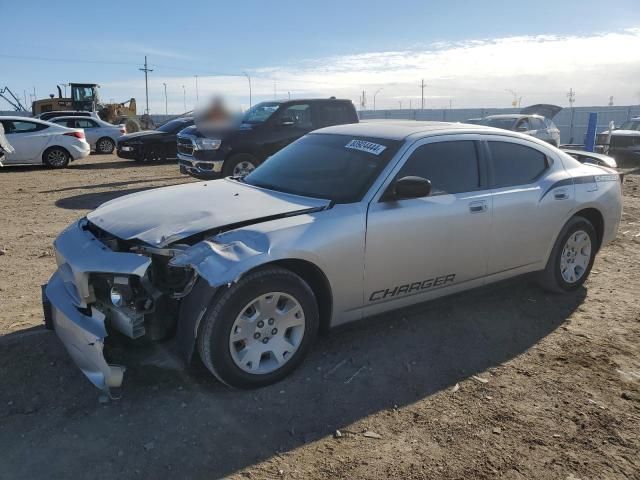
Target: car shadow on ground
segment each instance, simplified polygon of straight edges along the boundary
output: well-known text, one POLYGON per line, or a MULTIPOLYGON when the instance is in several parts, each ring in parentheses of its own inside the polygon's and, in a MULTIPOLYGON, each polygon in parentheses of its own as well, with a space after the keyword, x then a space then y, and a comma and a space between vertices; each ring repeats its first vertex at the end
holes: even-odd
POLYGON ((167 352, 169 343, 144 352, 152 355, 137 364, 130 362, 120 400, 102 404, 97 401, 98 393, 72 364, 53 332, 0 339, 0 378, 4 379, 0 397, 0 449, 3 453, 3 472, 10 478, 66 477, 69 464, 79 465, 97 478, 130 477, 136 472, 146 478, 160 478, 179 471, 181 478, 218 478, 326 436, 376 412, 408 406, 490 367, 495 367, 519 355, 559 327, 583 301, 587 291, 583 289, 563 296, 546 294, 526 278, 457 295, 352 324, 321 337, 303 365, 292 375, 276 385, 253 391, 233 391, 216 382, 199 362, 182 369, 167 352))
MULTIPOLYGON (((153 186, 116 190, 112 190, 79 194, 59 199, 55 201, 55 205, 60 208, 75 210, 91 210, 96 208, 105 202, 130 194, 161 187, 160 185, 151 185, 153 186)), ((117 187, 120 181, 104 188, 112 188, 117 187)))
POLYGON ((168 160, 149 162, 138 162, 134 160, 117 160, 115 161, 109 161, 90 163, 75 164, 71 163, 68 168, 76 170, 99 170, 117 168, 125 168, 136 167, 140 168, 151 167, 161 165, 166 165, 172 163, 176 165, 176 174, 178 170, 177 160, 168 160))
MULTIPOLYGON (((131 180, 126 181, 97 184, 72 186, 58 189, 47 190, 39 192, 44 194, 69 191, 80 190, 109 189, 128 186, 130 185, 150 183, 155 183, 163 181, 176 180, 184 180, 184 177, 180 176, 172 176, 170 177, 157 177, 149 179, 131 180)), ((158 186, 155 185, 149 188, 154 188, 158 186)))

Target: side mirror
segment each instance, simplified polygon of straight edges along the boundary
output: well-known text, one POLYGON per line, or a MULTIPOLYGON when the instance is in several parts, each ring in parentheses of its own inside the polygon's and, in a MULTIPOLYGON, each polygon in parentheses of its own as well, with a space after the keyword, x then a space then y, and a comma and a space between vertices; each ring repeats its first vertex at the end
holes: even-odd
POLYGON ((281 126, 291 126, 295 124, 295 119, 291 117, 282 117, 280 122, 281 126))
POLYGON ((431 182, 425 178, 414 176, 407 176, 397 180, 393 186, 392 191, 393 193, 392 198, 395 200, 418 198, 426 197, 430 195, 431 191, 431 182))

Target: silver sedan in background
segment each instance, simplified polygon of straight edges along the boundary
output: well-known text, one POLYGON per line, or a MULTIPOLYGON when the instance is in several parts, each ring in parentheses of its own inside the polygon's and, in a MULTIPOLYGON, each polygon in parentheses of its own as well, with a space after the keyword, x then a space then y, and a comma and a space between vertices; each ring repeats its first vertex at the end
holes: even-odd
POLYGON ((80 128, 84 130, 87 142, 90 144, 92 150, 97 153, 108 154, 112 153, 116 146, 118 138, 126 133, 126 129, 124 125, 114 125, 100 119, 72 116, 62 116, 49 120, 53 123, 70 128, 80 128))

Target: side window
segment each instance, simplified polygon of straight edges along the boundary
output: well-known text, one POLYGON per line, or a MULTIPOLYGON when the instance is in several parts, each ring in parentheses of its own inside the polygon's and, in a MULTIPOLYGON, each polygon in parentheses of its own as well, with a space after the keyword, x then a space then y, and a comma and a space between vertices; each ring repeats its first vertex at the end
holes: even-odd
POLYGON ((92 120, 80 118, 75 120, 76 129, 77 128, 84 128, 82 129, 91 128, 96 128, 97 124, 92 120))
POLYGON ((538 118, 532 118, 530 119, 531 127, 533 130, 540 130, 545 128, 545 126, 542 120, 538 118))
POLYGON ((334 102, 334 103, 321 104, 319 107, 319 117, 318 126, 321 127, 344 124, 351 123, 353 122, 348 105, 341 103, 334 102))
POLYGON ((285 120, 293 121, 295 127, 312 129, 311 108, 309 104, 296 104, 285 108, 279 114, 279 120, 281 121, 285 120))
POLYGON ((7 125, 11 128, 6 129, 6 133, 28 133, 37 131, 42 130, 49 127, 46 125, 32 122, 12 120, 12 121, 7 122, 11 125, 7 125))
POLYGON ((528 119, 526 118, 522 118, 524 119, 519 120, 516 125, 516 131, 527 131, 532 130, 528 119))
POLYGON ((528 184, 535 180, 548 166, 548 162, 546 156, 541 152, 535 149, 515 143, 511 143, 495 141, 489 141, 488 143, 491 154, 491 164, 494 178, 493 187, 502 187, 522 185, 528 184))
POLYGON ((408 176, 418 176, 430 180, 432 187, 432 194, 442 194, 447 193, 451 194, 479 190, 480 184, 479 165, 475 141, 447 141, 428 144, 418 147, 411 155, 399 173, 397 178, 408 176))
POLYGON ((75 128, 75 120, 73 119, 58 119, 60 120, 55 120, 52 122, 62 126, 71 128, 75 128))

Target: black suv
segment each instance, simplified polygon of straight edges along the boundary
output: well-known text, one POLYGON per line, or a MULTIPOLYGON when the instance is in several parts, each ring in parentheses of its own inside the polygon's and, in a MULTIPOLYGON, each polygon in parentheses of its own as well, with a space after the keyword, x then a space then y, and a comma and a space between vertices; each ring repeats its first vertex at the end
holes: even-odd
POLYGON ((313 130, 333 125, 358 123, 358 118, 355 108, 350 100, 330 98, 263 102, 252 107, 244 115, 240 123, 233 128, 223 130, 202 132, 195 126, 187 128, 179 133, 177 139, 178 160, 181 172, 202 179, 208 179, 226 176, 242 176, 248 174, 267 158, 287 145, 313 130))

